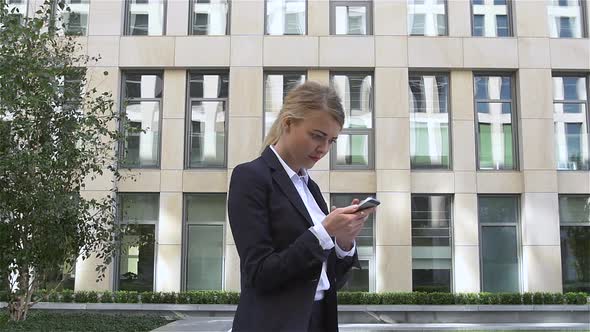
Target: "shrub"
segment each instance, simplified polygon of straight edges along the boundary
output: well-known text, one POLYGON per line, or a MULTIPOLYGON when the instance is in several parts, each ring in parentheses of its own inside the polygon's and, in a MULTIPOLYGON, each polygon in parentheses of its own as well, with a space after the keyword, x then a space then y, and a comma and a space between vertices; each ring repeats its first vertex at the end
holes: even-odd
POLYGON ((81 291, 79 292, 75 292, 74 295, 74 302, 79 303, 97 303, 98 301, 98 293, 93 291, 81 291))
POLYGON ((435 293, 429 293, 430 299, 429 303, 431 304, 438 305, 446 305, 455 304, 455 295, 451 293, 447 293, 433 292, 435 293))
POLYGON ((113 303, 113 293, 109 291, 105 291, 100 294, 100 303, 113 303))

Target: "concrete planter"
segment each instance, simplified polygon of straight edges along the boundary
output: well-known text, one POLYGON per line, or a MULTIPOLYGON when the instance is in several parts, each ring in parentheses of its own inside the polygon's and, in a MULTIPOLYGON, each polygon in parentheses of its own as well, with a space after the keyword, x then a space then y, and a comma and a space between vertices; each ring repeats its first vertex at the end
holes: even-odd
MULTIPOLYGON (((419 324, 442 323, 569 323, 590 324, 590 305, 339 305, 339 322, 345 324, 419 324)), ((187 316, 198 317, 233 317, 237 305, 180 304, 133 304, 111 303, 63 303, 41 302, 33 307, 38 310, 77 311, 82 310, 108 312, 142 312, 161 313, 180 312, 187 316)), ((0 301, 0 308, 4 308, 7 304, 0 301)))

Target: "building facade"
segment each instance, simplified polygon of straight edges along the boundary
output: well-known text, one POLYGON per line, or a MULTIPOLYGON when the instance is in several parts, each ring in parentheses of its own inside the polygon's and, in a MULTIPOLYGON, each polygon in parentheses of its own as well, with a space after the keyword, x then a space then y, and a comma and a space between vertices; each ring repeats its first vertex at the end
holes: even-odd
MULTIPOLYGON (((590 3, 585 0, 378 0, 371 1, 289 0, 70 0, 73 11, 65 14, 71 33, 78 35, 86 53, 102 58, 89 69, 90 83, 112 93, 132 124, 146 133, 129 133, 119 152, 122 163, 137 179, 119 183, 121 222, 136 224, 129 240, 142 235, 152 240, 143 246, 130 245, 108 270, 107 278, 97 283, 94 260, 78 261, 75 270, 75 290, 136 290, 177 291, 207 289, 239 290, 239 261, 226 216, 226 196, 233 167, 260 155, 264 134, 276 117, 288 89, 308 79, 334 85, 346 108, 346 124, 331 152, 310 171, 330 205, 345 206, 354 197, 376 196, 382 203, 357 240, 362 270, 356 270, 346 289, 382 292, 424 290, 471 292, 589 290, 590 194, 588 107, 590 64, 590 3)), ((104 195, 112 185, 110 178, 99 178, 88 185, 85 195, 104 195)), ((35 1, 13 0, 11 4, 33 13, 35 1)))

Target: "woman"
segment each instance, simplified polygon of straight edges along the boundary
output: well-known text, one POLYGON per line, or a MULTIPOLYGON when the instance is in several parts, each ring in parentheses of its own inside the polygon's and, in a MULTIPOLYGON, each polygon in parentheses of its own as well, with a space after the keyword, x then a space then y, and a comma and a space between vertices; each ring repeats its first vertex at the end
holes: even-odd
POLYGON ((307 170, 327 154, 343 127, 344 114, 340 99, 332 88, 313 82, 307 82, 294 89, 287 95, 283 107, 265 139, 264 148, 260 157, 250 162, 239 165, 234 169, 230 184, 228 203, 229 222, 240 258, 241 284, 241 296, 233 324, 233 331, 338 331, 336 291, 343 285, 352 266, 360 267, 354 241, 368 216, 375 209, 357 210, 359 200, 355 199, 349 207, 336 208, 330 213, 316 183, 309 177, 307 170))

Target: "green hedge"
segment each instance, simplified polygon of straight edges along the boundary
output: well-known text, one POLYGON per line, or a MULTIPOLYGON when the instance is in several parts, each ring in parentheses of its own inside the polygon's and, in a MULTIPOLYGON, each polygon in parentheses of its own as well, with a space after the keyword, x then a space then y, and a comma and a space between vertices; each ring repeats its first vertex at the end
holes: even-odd
MULTIPOLYGON (((454 304, 469 305, 552 304, 574 304, 579 305, 588 304, 588 294, 583 292, 557 293, 471 293, 414 292, 410 293, 379 293, 357 292, 338 292, 338 304, 393 305, 450 305, 454 304)), ((140 293, 133 291, 100 292, 86 291, 74 292, 67 290, 58 292, 38 290, 33 299, 46 302, 89 303, 155 303, 178 304, 239 304, 239 293, 235 292, 213 291, 193 291, 177 293, 171 292, 144 292, 140 293)), ((8 301, 8 293, 4 291, 0 293, 0 301, 4 302, 8 301)))

